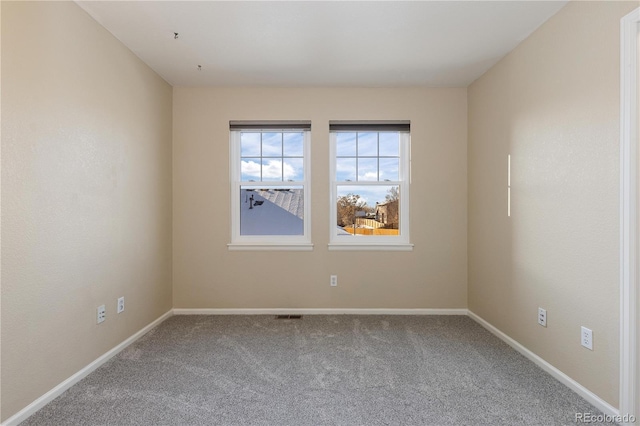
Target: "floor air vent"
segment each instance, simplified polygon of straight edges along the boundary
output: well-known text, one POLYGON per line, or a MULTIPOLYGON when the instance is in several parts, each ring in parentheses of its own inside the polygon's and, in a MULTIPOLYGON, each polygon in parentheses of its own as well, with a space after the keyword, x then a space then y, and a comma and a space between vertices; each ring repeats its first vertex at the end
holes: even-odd
POLYGON ((277 315, 276 314, 275 319, 302 319, 302 315, 277 315))

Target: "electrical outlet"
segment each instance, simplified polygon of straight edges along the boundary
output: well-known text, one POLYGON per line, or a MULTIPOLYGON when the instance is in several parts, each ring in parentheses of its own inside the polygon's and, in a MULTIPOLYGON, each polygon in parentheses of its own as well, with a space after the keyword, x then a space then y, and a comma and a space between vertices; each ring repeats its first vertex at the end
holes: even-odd
POLYGON ((124 311, 125 307, 125 305, 124 296, 117 299, 117 313, 120 313, 124 311))
POLYGON ((588 349, 593 350, 593 334, 592 330, 582 326, 581 329, 581 345, 588 349))
POLYGON ((547 323, 547 313, 545 309, 539 307, 538 310, 538 324, 544 327, 546 327, 547 323))
POLYGON ((97 308, 97 322, 98 324, 103 322, 106 318, 106 309, 105 305, 102 305, 97 308))
POLYGON ((330 285, 334 287, 338 285, 337 282, 337 275, 331 275, 330 278, 330 285))

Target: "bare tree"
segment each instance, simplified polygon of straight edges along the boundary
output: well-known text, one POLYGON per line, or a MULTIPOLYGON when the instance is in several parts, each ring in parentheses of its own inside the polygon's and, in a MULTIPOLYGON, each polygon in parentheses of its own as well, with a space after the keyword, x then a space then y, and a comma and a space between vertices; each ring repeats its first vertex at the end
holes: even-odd
POLYGON ((399 192, 399 188, 398 186, 394 186, 389 189, 385 197, 385 201, 395 201, 399 200, 400 196, 399 192))
POLYGON ((358 211, 367 211, 371 210, 366 203, 359 195, 350 193, 343 196, 339 196, 337 200, 337 221, 338 226, 347 226, 354 223, 357 210, 358 211))

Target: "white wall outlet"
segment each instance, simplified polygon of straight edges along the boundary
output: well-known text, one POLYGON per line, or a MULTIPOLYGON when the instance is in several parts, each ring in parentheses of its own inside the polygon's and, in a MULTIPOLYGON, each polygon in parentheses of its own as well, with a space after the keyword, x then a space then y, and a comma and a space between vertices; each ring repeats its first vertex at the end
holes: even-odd
POLYGON ((106 309, 105 305, 102 305, 97 308, 97 322, 98 324, 103 322, 106 318, 106 309))
POLYGON ((117 313, 120 313, 124 311, 125 307, 124 296, 117 299, 117 313))
POLYGON ((330 285, 334 287, 338 285, 337 282, 337 275, 331 275, 330 278, 330 285))
POLYGON ((592 330, 582 326, 581 329, 581 345, 588 349, 593 350, 593 334, 592 330))
POLYGON ((538 310, 538 324, 544 327, 548 326, 547 325, 547 313, 545 309, 539 307, 538 310))

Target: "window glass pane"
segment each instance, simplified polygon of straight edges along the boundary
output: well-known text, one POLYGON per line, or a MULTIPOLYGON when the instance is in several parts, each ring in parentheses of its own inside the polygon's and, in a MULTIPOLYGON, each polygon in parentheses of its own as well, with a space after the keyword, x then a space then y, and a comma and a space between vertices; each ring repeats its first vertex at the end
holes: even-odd
POLYGON ((240 235, 303 235, 304 227, 304 213, 303 190, 302 186, 282 187, 271 187, 241 186, 240 191, 240 235))
POLYGON ((262 133, 262 156, 271 157, 282 157, 282 133, 262 133))
POLYGON ((261 181, 261 158, 241 158, 241 181, 261 181))
POLYGON ((261 135, 260 133, 252 132, 241 132, 241 142, 240 140, 241 148, 241 157, 253 156, 252 157, 261 155, 260 153, 261 135))
POLYGON ((284 180, 287 181, 301 181, 304 179, 303 168, 303 158, 284 158, 283 170, 284 180))
POLYGON ((336 158, 336 181, 356 181, 356 158, 336 158))
POLYGON ((282 171, 283 164, 281 159, 268 159, 262 158, 262 181, 282 181, 282 171))
POLYGON ((358 181, 378 181, 378 158, 358 158, 358 181))
POLYGON ((303 132, 300 133, 284 133, 283 136, 284 156, 303 157, 303 132))
POLYGON ((398 235, 399 223, 399 192, 397 186, 387 185, 364 186, 350 185, 339 185, 337 189, 337 197, 336 201, 338 236, 391 236, 398 235))
POLYGON ((339 157, 343 156, 347 156, 356 157, 356 133, 349 133, 337 132, 336 135, 336 155, 339 157))
POLYGON ((379 178, 381 182, 387 180, 391 181, 395 181, 399 180, 399 158, 379 158, 379 178))
POLYGON ((357 149, 358 147, 357 156, 378 156, 377 140, 378 132, 358 132, 357 149))
POLYGON ((391 133, 387 132, 383 132, 379 134, 379 156, 392 156, 396 157, 399 156, 399 133, 395 132, 391 133))

